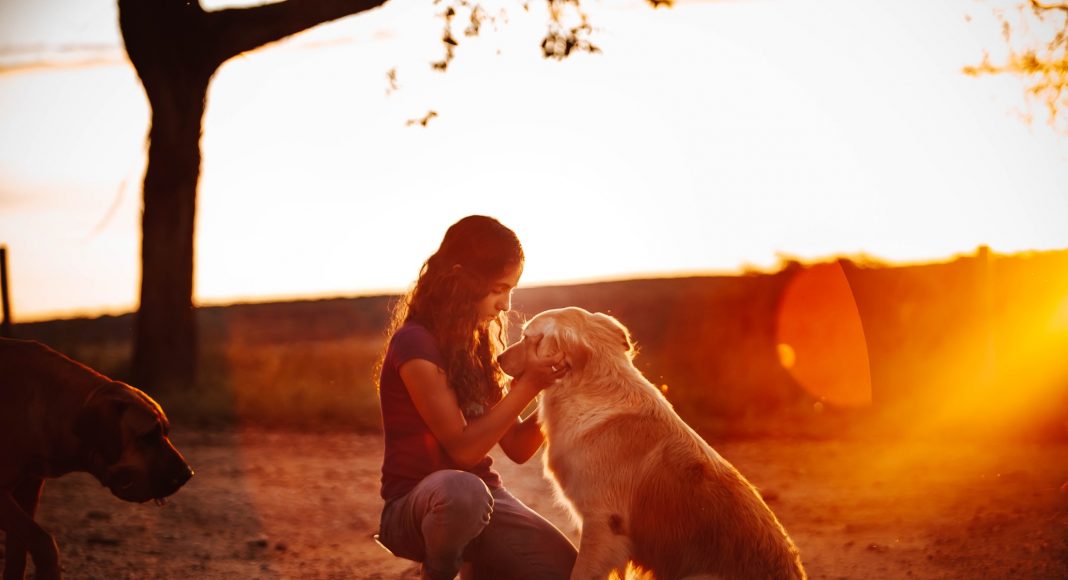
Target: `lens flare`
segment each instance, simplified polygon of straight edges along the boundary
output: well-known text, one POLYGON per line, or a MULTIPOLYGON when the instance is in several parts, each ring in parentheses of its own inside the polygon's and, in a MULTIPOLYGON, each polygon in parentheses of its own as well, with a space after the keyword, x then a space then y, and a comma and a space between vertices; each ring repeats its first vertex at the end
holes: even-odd
POLYGON ((776 343, 780 363, 806 391, 821 401, 840 407, 864 407, 872 404, 872 386, 869 356, 861 319, 850 285, 840 264, 834 262, 811 266, 798 271, 789 282, 781 300, 777 316, 776 343))

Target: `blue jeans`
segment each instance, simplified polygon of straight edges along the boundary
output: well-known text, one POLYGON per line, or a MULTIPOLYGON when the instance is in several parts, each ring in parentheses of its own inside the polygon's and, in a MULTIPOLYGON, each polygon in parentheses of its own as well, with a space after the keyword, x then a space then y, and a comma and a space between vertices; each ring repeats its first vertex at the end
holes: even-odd
POLYGON ((478 476, 463 471, 443 470, 427 476, 411 492, 386 504, 382 513, 379 539, 394 555, 423 563, 424 570, 432 579, 452 580, 465 560, 472 563, 472 573, 476 579, 517 580, 568 579, 578 553, 572 543, 553 525, 521 502, 502 487, 491 491, 478 476))

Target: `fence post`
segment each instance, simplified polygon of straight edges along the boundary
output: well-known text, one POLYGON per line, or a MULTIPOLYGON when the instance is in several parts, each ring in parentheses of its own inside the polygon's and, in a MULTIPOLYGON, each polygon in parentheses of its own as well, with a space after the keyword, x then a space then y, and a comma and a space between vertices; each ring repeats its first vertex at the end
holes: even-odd
POLYGON ((7 260, 7 246, 0 246, 0 295, 2 295, 2 310, 3 318, 0 324, 0 336, 11 338, 13 335, 10 308, 9 290, 7 260))

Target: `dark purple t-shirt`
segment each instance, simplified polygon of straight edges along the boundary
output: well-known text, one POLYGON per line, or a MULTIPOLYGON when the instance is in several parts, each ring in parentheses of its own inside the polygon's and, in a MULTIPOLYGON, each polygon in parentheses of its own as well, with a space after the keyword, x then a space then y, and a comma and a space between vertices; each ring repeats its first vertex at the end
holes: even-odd
MULTIPOLYGON (((395 332, 389 344, 382 367, 379 392, 383 422, 385 449, 382 471, 381 496, 387 501, 404 495, 429 474, 443 469, 460 469, 434 436, 417 410, 399 374, 399 367, 413 359, 424 359, 444 369, 445 361, 437 341, 427 328, 417 323, 408 322, 395 332)), ((491 489, 501 486, 500 475, 491 468, 492 459, 487 456, 467 471, 479 476, 491 489)))

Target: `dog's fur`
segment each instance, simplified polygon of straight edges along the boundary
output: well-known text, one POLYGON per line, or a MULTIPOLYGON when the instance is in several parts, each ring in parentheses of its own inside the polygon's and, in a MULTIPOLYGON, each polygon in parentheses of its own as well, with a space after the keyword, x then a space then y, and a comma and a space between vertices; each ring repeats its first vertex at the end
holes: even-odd
POLYGON ((545 311, 527 322, 522 339, 502 353, 498 360, 503 370, 514 377, 524 373, 525 349, 536 348, 543 357, 561 353, 570 370, 541 396, 539 414, 549 445, 544 455, 545 472, 581 527, 581 543, 572 579, 604 579, 614 571, 622 575, 629 561, 663 580, 692 577, 731 579, 805 579, 798 551, 784 529, 753 486, 739 472, 681 420, 659 390, 632 364, 634 349, 627 330, 613 317, 576 308, 545 311))
POLYGON ((133 502, 160 500, 176 492, 194 473, 168 439, 169 423, 160 406, 142 391, 104 376, 37 342, 0 339, 0 528, 7 532, 3 580, 23 579, 27 551, 32 556, 38 580, 60 579, 58 551, 53 537, 33 520, 45 478, 58 477, 73 471, 88 471, 120 499, 133 502))

